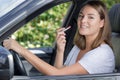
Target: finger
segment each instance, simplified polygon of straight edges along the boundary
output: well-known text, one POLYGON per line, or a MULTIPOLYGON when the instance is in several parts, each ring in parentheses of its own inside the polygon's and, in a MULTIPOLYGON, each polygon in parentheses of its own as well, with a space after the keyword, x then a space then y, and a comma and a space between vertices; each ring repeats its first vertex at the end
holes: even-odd
POLYGON ((62 43, 65 44, 66 44, 66 40, 63 40, 62 43))
POLYGON ((56 36, 64 36, 67 35, 63 32, 58 32, 56 36))
POLYGON ((59 31, 61 32, 57 32, 57 36, 61 35, 65 35, 67 34, 63 31, 59 31))
POLYGON ((10 49, 10 45, 8 43, 4 43, 4 47, 8 49, 10 49))
POLYGON ((7 45, 7 41, 9 40, 4 40, 3 42, 3 46, 7 45))
POLYGON ((66 28, 61 28, 57 29, 57 32, 60 32, 64 30, 66 28))
POLYGON ((64 43, 66 43, 66 41, 65 37, 62 37, 57 40, 57 44, 62 45, 64 43))
POLYGON ((3 46, 8 49, 10 49, 10 46, 12 42, 10 39, 5 39, 3 42, 3 46))
POLYGON ((67 38, 65 36, 61 36, 60 38, 61 40, 65 40, 67 38))
POLYGON ((60 39, 59 40, 63 39, 67 39, 66 38, 64 34, 61 34, 57 36, 56 39, 56 40, 60 39))

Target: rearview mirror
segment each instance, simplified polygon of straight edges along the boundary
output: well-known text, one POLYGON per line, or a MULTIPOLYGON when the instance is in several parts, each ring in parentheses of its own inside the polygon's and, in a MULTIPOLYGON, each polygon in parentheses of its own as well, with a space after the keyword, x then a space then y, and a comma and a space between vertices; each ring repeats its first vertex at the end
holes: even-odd
POLYGON ((6 49, 4 47, 0 46, 0 80, 9 80, 13 77, 14 73, 14 68, 13 57, 11 53, 6 49))

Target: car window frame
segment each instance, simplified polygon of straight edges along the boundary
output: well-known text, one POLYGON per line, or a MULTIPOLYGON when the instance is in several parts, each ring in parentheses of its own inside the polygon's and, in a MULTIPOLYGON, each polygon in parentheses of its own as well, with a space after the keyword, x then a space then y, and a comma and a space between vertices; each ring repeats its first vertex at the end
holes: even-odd
MULTIPOLYGON (((40 11, 38 10, 41 8, 46 7, 44 6, 54 2, 51 0, 47 0, 49 1, 42 0, 45 1, 45 3, 44 1, 42 5, 39 1, 37 1, 31 0, 27 0, 21 4, 22 5, 19 5, 23 7, 19 7, 19 6, 15 8, 14 12, 11 11, 10 13, 2 17, 4 18, 0 19, 0 38, 1 36, 0 41, 1 41, 5 39, 5 38, 13 33, 23 25, 32 19, 36 16, 44 11, 44 9, 40 11), (34 10, 31 10, 32 9, 34 10)), ((53 7, 51 6, 54 4, 50 5, 50 7, 53 7)), ((48 6, 47 8, 49 8, 48 6)))

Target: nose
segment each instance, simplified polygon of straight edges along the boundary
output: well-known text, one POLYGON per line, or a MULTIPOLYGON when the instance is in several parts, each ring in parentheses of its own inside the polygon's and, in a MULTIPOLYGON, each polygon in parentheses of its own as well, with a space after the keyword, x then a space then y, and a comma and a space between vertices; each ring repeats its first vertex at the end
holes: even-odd
POLYGON ((85 15, 83 18, 82 16, 81 22, 83 23, 87 22, 87 17, 85 15))
POLYGON ((86 16, 82 16, 78 18, 78 23, 83 23, 87 22, 87 17, 86 16))

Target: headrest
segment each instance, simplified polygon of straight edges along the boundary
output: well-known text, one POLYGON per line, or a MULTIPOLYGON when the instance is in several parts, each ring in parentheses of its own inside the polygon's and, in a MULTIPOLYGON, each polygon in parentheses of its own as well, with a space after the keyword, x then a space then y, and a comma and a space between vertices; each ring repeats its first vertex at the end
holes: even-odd
POLYGON ((110 9, 109 14, 110 23, 112 28, 112 32, 120 33, 120 3, 119 3, 117 4, 116 4, 110 9))

